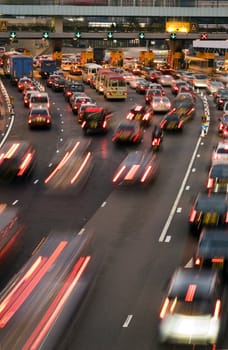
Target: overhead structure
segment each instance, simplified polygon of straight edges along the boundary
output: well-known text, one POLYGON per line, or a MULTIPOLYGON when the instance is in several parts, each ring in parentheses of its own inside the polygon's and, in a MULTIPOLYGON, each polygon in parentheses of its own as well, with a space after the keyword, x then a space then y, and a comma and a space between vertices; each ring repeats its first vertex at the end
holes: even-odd
POLYGON ((203 40, 205 41, 199 40, 194 40, 193 43, 193 47, 198 48, 205 48, 224 49, 228 49, 228 40, 203 40))

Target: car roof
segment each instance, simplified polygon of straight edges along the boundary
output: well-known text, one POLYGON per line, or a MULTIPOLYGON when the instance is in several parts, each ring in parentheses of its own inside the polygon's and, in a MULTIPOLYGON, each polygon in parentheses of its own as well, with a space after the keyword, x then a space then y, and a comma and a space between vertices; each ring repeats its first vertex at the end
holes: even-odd
POLYGON ((125 166, 141 164, 146 164, 148 161, 156 158, 156 155, 146 150, 136 150, 138 151, 133 151, 129 152, 125 159, 123 160, 123 164, 127 165, 125 166))
POLYGON ((168 293, 168 296, 172 298, 178 297, 178 299, 185 300, 187 296, 190 291, 191 287, 195 287, 192 288, 194 300, 199 299, 208 299, 212 292, 218 275, 216 271, 207 269, 203 270, 196 269, 192 268, 190 269, 181 267, 176 269, 173 276, 168 293))
POLYGON ((212 228, 204 228, 201 233, 197 249, 197 256, 204 258, 210 258, 215 257, 228 258, 228 232, 226 229, 212 228))

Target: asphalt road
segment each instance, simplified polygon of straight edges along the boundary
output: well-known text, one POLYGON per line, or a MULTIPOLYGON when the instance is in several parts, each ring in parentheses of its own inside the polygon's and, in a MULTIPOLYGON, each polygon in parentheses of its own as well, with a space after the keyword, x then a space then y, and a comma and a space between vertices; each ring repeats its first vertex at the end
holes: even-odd
MULTIPOLYGON (((68 350, 78 349, 83 350, 160 350, 157 339, 158 312, 166 284, 175 267, 188 264, 193 254, 197 242, 188 235, 187 217, 194 197, 199 191, 204 189, 211 151, 218 138, 216 132, 216 119, 218 114, 209 96, 212 117, 208 136, 200 140, 200 119, 203 109, 202 101, 198 97, 196 104, 196 115, 193 121, 187 123, 181 135, 165 135, 162 149, 159 154, 160 162, 159 177, 145 190, 128 189, 126 190, 114 189, 111 182, 113 174, 119 164, 129 151, 129 147, 117 148, 111 142, 112 130, 105 136, 92 137, 92 148, 95 161, 95 166, 92 174, 81 191, 65 196, 59 194, 51 195, 46 192, 43 181, 47 175, 50 161, 66 140, 72 137, 82 136, 82 132, 62 94, 50 91, 53 128, 49 131, 29 130, 26 120, 29 111, 24 107, 21 94, 6 81, 7 92, 15 97, 15 122, 9 137, 12 139, 23 138, 33 141, 38 153, 38 163, 31 182, 25 186, 0 186, 1 201, 19 207, 27 228, 22 252, 3 279, 2 286, 6 283, 10 276, 17 272, 43 237, 54 229, 78 232, 86 228, 94 230, 92 246, 93 253, 101 257, 103 262, 98 274, 94 278, 94 283, 81 309, 66 331, 63 342, 60 348, 68 350), (188 169, 190 175, 185 177, 188 169)), ((96 99, 98 104, 111 107, 114 114, 112 129, 124 117, 132 104, 143 101, 144 97, 129 89, 129 96, 126 102, 107 102, 92 89, 85 87, 89 94, 96 99)), ((145 130, 144 141, 139 148, 149 148, 151 128, 145 130)), ((162 115, 154 115, 154 120, 158 123, 162 115)), ((167 94, 173 99, 168 88, 167 94)), ((226 338, 224 346, 228 343, 226 338)))

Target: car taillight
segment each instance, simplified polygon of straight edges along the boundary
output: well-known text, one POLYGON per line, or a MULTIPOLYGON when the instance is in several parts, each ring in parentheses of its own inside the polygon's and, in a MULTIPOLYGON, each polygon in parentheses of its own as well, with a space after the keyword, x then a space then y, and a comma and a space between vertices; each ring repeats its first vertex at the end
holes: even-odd
POLYGON ((150 118, 150 114, 148 113, 146 113, 143 117, 142 119, 145 120, 149 120, 150 118))
POLYGON ((200 266, 201 264, 201 259, 199 257, 195 259, 195 266, 200 266))
POLYGON ((134 115, 133 113, 128 113, 128 116, 127 114, 126 119, 131 120, 133 119, 134 115))
POLYGON ((194 222, 194 221, 196 217, 197 211, 196 210, 192 210, 192 211, 189 218, 189 222, 192 222, 190 223, 194 222))
POLYGON ((207 189, 213 188, 214 184, 214 179, 213 178, 209 178, 207 182, 207 189))
POLYGON ((221 304, 221 300, 218 299, 216 302, 213 316, 213 319, 218 319, 220 314, 221 304))
POLYGON ((166 298, 163 304, 160 314, 160 318, 163 319, 165 315, 170 301, 169 298, 166 298))
POLYGON ((163 128, 167 122, 167 120, 165 120, 161 122, 160 127, 163 128))
POLYGON ((160 138, 154 138, 152 142, 152 145, 155 146, 160 144, 160 138))
POLYGON ((178 127, 179 129, 182 128, 183 122, 184 121, 180 121, 178 124, 178 127))
POLYGON ((24 158, 19 168, 19 170, 17 174, 17 176, 22 176, 25 172, 31 162, 31 161, 33 157, 33 153, 28 153, 24 158))

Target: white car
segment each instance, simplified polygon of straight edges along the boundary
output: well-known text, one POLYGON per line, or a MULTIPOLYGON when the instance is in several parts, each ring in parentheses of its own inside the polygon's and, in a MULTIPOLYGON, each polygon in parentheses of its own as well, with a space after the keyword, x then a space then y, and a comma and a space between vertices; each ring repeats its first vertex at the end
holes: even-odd
POLYGON ((126 72, 122 74, 122 75, 127 83, 128 84, 131 82, 129 81, 135 80, 135 76, 131 73, 130 72, 126 72))
POLYGON ((196 88, 205 88, 207 87, 209 82, 209 78, 208 75, 204 74, 194 74, 192 81, 192 85, 196 88))
POLYGON ((166 96, 154 96, 154 97, 151 102, 151 107, 154 112, 160 112, 165 113, 169 111, 170 111, 171 107, 171 103, 170 99, 166 96))
POLYGON ((159 83, 163 86, 168 86, 170 87, 173 83, 175 79, 174 79, 172 75, 161 75, 159 79, 158 78, 159 83))
POLYGON ((209 82, 208 83, 208 87, 207 85, 206 90, 207 94, 212 95, 218 91, 218 89, 224 88, 224 84, 221 81, 213 80, 209 82))
POLYGON ((211 164, 212 166, 217 164, 226 163, 228 164, 228 142, 226 141, 222 141, 224 142, 220 142, 217 144, 212 152, 211 160, 211 164))
POLYGON ((222 286, 222 284, 217 271, 210 269, 195 269, 182 267, 177 269, 172 276, 168 291, 164 299, 160 312, 159 334, 160 342, 164 343, 184 345, 212 345, 216 344, 218 339, 221 325, 221 317, 223 306, 223 296, 224 292, 222 286))
POLYGON ((132 89, 136 89, 136 86, 141 82, 145 82, 147 81, 143 78, 134 77, 136 78, 129 81, 129 85, 132 89))

